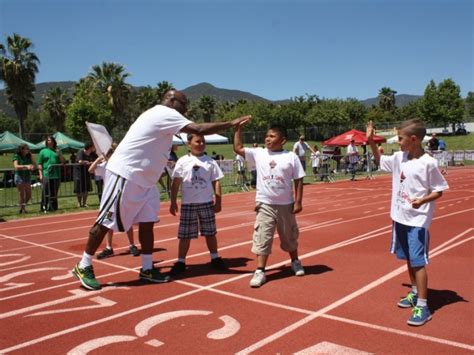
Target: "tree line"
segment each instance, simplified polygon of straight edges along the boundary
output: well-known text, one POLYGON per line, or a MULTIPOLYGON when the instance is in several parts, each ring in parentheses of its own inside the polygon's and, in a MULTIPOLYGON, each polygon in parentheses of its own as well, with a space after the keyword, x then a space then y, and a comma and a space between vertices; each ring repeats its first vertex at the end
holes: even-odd
MULTIPOLYGON (((31 40, 16 34, 6 37, 6 44, 0 43, 0 80, 4 85, 8 103, 14 108, 15 118, 0 112, 0 132, 8 130, 30 137, 36 132, 51 132, 62 131, 78 139, 87 139, 88 135, 85 128, 86 121, 104 124, 110 131, 115 140, 120 140, 139 114, 159 103, 164 93, 173 87, 172 82, 162 81, 153 86, 135 89, 126 81, 130 75, 122 64, 107 62, 92 66, 91 70, 75 84, 74 91, 70 93, 58 87, 50 88, 44 96, 38 109, 32 109, 36 75, 39 71, 40 60, 34 52, 31 40)), ((432 79, 427 85, 422 97, 402 107, 397 106, 396 91, 389 87, 382 87, 378 93, 378 104, 367 107, 355 98, 339 99, 328 99, 313 95, 297 96, 282 104, 260 101, 217 102, 212 96, 203 96, 190 103, 188 116, 195 121, 229 120, 238 116, 250 114, 254 117, 251 123, 246 126, 248 141, 262 141, 260 136, 270 123, 280 123, 296 134, 305 133, 311 139, 321 140, 351 128, 363 128, 369 119, 377 125, 394 125, 403 120, 414 117, 419 117, 432 126, 451 126, 454 132, 456 124, 474 119, 474 92, 469 92, 465 98, 461 98, 461 89, 452 79, 448 78, 437 84, 432 79)))

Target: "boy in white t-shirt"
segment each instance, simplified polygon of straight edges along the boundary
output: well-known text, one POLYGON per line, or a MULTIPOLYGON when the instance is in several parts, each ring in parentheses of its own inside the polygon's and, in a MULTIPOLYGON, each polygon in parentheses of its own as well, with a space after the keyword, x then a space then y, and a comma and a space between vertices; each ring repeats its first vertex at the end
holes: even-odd
POLYGON ((391 156, 381 155, 373 139, 374 131, 371 120, 367 126, 367 137, 376 161, 380 166, 380 170, 392 172, 392 186, 391 217, 393 221, 393 226, 391 250, 400 259, 407 260, 408 271, 412 286, 412 290, 397 303, 400 308, 408 308, 413 307, 412 314, 407 323, 414 326, 421 326, 432 318, 427 304, 428 284, 428 278, 425 266, 428 264, 429 236, 428 228, 431 223, 434 209, 434 201, 442 196, 444 190, 449 188, 447 182, 439 171, 437 161, 423 150, 422 141, 427 132, 422 120, 412 119, 402 123, 398 130, 398 135, 400 150, 391 156))
POLYGON ((177 160, 172 176, 170 213, 175 216, 178 211, 177 197, 180 186, 182 196, 180 222, 178 233, 179 244, 178 253, 178 259, 170 271, 170 275, 175 276, 185 271, 186 267, 185 259, 190 246, 191 239, 198 238, 198 228, 201 235, 205 236, 207 245, 211 256, 211 268, 218 270, 226 270, 226 265, 218 253, 218 245, 216 235, 215 213, 221 212, 221 188, 219 180, 224 176, 219 166, 215 160, 204 154, 206 146, 204 135, 188 134, 188 147, 191 152, 177 160))
POLYGON ((250 282, 250 287, 259 287, 266 282, 265 269, 269 255, 271 254, 274 234, 276 227, 280 240, 280 246, 283 250, 288 252, 291 258, 291 267, 296 276, 304 276, 304 270, 298 257, 298 240, 299 232, 295 214, 302 211, 303 180, 305 173, 298 157, 295 153, 286 151, 283 147, 287 140, 286 128, 274 124, 268 129, 265 140, 266 148, 243 148, 241 136, 241 124, 236 129, 234 137, 234 151, 245 158, 250 163, 256 165, 257 172, 256 211, 257 212, 252 250, 257 256, 257 268, 250 282), (295 191, 293 193, 293 183, 295 191))
POLYGON ((321 154, 319 150, 317 145, 314 145, 314 152, 311 153, 310 157, 312 164, 312 170, 315 182, 317 179, 317 177, 320 164, 320 158, 321 154))

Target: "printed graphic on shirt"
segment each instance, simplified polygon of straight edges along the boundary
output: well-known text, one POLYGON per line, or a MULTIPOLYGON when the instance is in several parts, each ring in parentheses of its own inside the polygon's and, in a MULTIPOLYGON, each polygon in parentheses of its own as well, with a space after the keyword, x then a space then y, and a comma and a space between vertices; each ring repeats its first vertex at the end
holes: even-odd
POLYGON ((401 171, 400 176, 400 180, 399 189, 397 195, 397 209, 411 207, 412 202, 409 196, 403 183, 405 181, 406 177, 403 171, 401 171))
POLYGON ((201 167, 197 164, 193 166, 192 171, 191 183, 191 187, 195 189, 200 189, 198 188, 205 189, 207 186, 207 182, 201 175, 200 173, 201 167))
POLYGON ((273 159, 269 164, 270 168, 268 176, 263 176, 263 181, 267 186, 272 188, 273 189, 283 189, 285 188, 284 184, 284 180, 283 176, 277 174, 277 169, 276 171, 277 163, 273 159))

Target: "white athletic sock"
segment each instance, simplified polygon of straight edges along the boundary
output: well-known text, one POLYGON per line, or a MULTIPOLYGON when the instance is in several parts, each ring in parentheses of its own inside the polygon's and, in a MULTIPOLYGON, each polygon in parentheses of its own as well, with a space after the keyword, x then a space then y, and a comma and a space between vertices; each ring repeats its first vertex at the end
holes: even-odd
POLYGON ((185 263, 185 258, 179 258, 178 257, 177 262, 180 262, 185 263))
POLYGON ((412 292, 415 294, 417 294, 417 286, 413 285, 412 288, 412 292))
POLYGON ((210 253, 211 259, 215 259, 219 257, 219 254, 217 253, 210 253))
POLYGON ((149 270, 153 268, 153 265, 152 254, 141 254, 142 264, 142 269, 145 270, 149 270))
POLYGON ((416 306, 419 307, 426 307, 427 305, 427 299, 423 299, 419 298, 418 297, 417 304, 416 306))
POLYGON ((79 266, 82 270, 83 269, 87 267, 92 265, 92 263, 93 255, 90 255, 85 252, 84 251, 81 261, 79 262, 79 266))

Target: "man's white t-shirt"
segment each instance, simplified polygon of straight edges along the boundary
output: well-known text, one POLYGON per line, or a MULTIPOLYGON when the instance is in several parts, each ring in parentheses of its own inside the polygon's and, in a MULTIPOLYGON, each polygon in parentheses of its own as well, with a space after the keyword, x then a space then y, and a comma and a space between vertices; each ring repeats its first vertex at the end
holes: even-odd
POLYGON ((417 159, 408 160, 408 152, 397 152, 391 156, 382 155, 380 161, 380 168, 385 171, 392 173, 392 186, 391 219, 397 222, 408 226, 428 228, 432 220, 435 205, 434 201, 422 205, 417 209, 413 208, 411 201, 415 199, 424 197, 432 192, 439 192, 449 189, 448 184, 439 170, 437 160, 426 154, 417 159))
POLYGON ((303 178, 305 174, 300 161, 298 157, 295 153, 284 150, 279 152, 273 152, 265 148, 245 148, 245 159, 251 164, 255 164, 257 173, 257 182, 256 201, 269 204, 282 205, 287 205, 294 202, 293 184, 293 180, 303 178))
POLYGON ((295 143, 293 147, 293 152, 295 152, 300 158, 300 159, 305 157, 306 151, 310 149, 309 145, 305 142, 301 142, 299 141, 295 143))
POLYGON ((142 113, 132 125, 122 141, 120 143, 111 157, 107 165, 107 169, 142 187, 150 187, 155 186, 163 171, 167 163, 172 145, 172 137, 184 127, 192 122, 173 109, 162 105, 157 105, 152 108, 142 113))
POLYGON ((207 155, 199 156, 195 156, 191 154, 187 154, 179 159, 176 164, 172 176, 173 178, 178 177, 183 179, 182 184, 182 203, 186 204, 195 203, 204 203, 212 201, 214 192, 212 182, 225 177, 216 161, 207 155))

